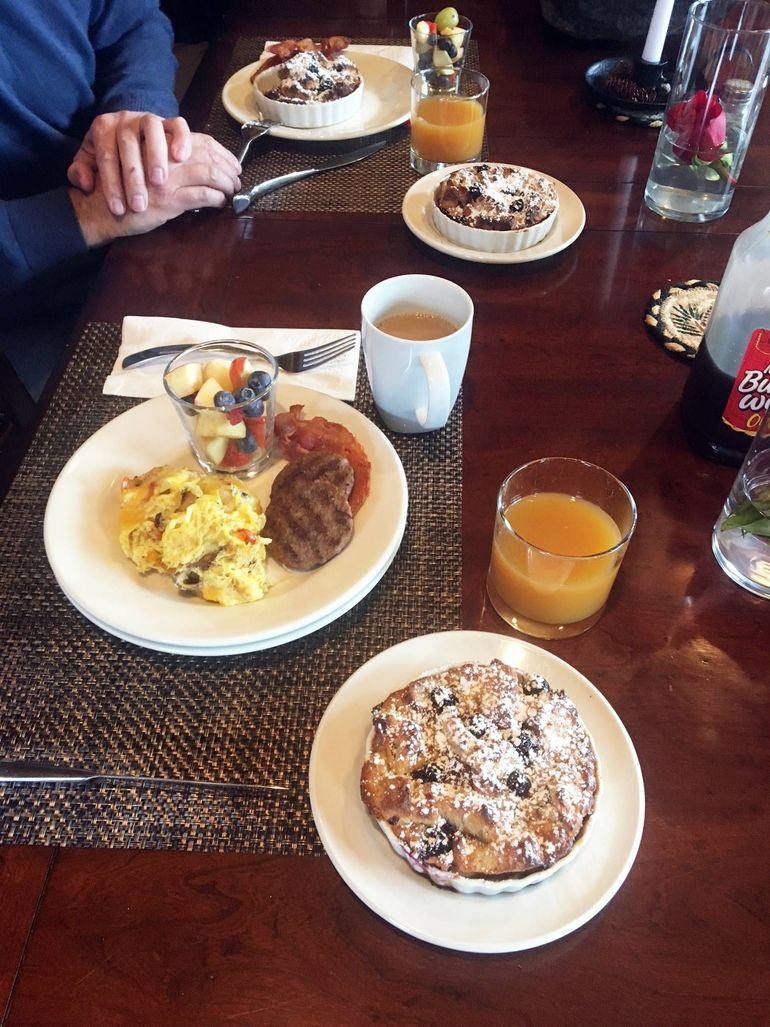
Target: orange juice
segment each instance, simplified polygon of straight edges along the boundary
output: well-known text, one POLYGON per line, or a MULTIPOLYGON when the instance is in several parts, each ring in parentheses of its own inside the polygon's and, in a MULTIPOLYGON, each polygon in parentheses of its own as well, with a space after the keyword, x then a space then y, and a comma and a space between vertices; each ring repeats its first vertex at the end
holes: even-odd
POLYGON ((482 151, 485 116, 484 106, 476 100, 454 95, 432 95, 420 100, 411 125, 411 142, 413 150, 423 159, 443 163, 453 163, 476 159, 482 151))
POLYGON ((548 625, 574 624, 597 614, 605 604, 621 561, 623 548, 610 552, 621 540, 621 532, 612 517, 597 505, 582 498, 555 492, 542 492, 524 496, 505 509, 506 528, 498 513, 488 580, 490 595, 497 609, 499 601, 515 615, 548 625))

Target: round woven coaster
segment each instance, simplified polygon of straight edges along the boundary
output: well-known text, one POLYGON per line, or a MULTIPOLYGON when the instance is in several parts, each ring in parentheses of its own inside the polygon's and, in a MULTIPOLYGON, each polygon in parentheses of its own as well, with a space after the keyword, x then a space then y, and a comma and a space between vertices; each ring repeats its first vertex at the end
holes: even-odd
POLYGON ((654 337, 668 350, 691 360, 697 352, 717 295, 718 283, 712 281, 691 280, 681 283, 675 283, 655 291, 648 302, 643 321, 654 337))

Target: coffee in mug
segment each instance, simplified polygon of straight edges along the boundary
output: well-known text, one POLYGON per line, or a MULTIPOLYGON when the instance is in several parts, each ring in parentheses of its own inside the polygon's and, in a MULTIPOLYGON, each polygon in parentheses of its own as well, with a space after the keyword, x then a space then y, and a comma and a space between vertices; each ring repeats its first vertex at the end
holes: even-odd
POLYGON ((369 381, 377 410, 386 426, 401 433, 433 431, 444 426, 457 399, 469 352, 474 308, 469 295, 455 283, 433 276, 416 274, 399 276, 378 283, 367 292, 362 302, 362 343, 369 381))
POLYGON ((378 321, 376 327, 387 334, 402 339, 418 341, 429 341, 441 338, 456 331, 459 326, 443 316, 426 311, 404 311, 386 314, 383 318, 378 321))

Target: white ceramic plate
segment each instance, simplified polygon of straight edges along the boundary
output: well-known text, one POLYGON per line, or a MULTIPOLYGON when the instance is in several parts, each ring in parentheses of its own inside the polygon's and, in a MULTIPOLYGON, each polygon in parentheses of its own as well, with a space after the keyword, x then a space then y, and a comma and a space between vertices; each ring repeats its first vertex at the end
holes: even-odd
POLYGON ((353 674, 334 696, 320 722, 311 753, 309 779, 312 812, 324 848, 343 879, 365 904, 389 923, 418 938, 446 948, 475 952, 515 952, 549 943, 577 929, 599 912, 617 892, 633 864, 641 838, 644 816, 644 789, 637 756, 626 730, 608 702, 589 681, 563 660, 528 642, 490 633, 459 631, 417 637, 378 654, 353 674), (497 658, 545 676, 553 687, 564 689, 576 705, 594 741, 601 767, 601 797, 590 837, 578 857, 547 880, 518 892, 493 896, 461 894, 437 887, 410 869, 405 860, 397 856, 359 798, 359 779, 374 705, 416 677, 439 666, 497 658))
POLYGON ((439 233, 434 224, 432 214, 433 194, 438 182, 456 168, 466 166, 461 164, 452 166, 432 173, 421 178, 407 191, 402 204, 402 214, 407 227, 422 241, 436 250, 461 259, 484 263, 507 264, 531 262, 551 256, 570 246, 580 236, 585 224, 585 210, 578 196, 567 186, 550 176, 543 175, 553 183, 559 198, 559 211, 554 225, 543 240, 528 248, 508 253, 489 253, 472 249, 451 241, 439 233))
POLYGON ((396 545, 390 558, 374 581, 368 581, 360 593, 351 597, 343 607, 331 611, 309 625, 304 625, 299 629, 258 642, 248 641, 237 645, 205 647, 178 644, 170 645, 133 636, 105 623, 81 607, 77 601, 63 589, 64 594, 76 609, 87 619, 106 632, 134 645, 156 651, 196 657, 218 657, 236 655, 277 647, 289 643, 316 631, 337 619, 363 599, 386 572, 398 550, 400 545, 396 545))
MULTIPOLYGON (((49 496, 44 525, 46 553, 58 583, 84 614, 120 636, 173 651, 223 650, 227 653, 257 650, 297 638, 338 617, 367 594, 387 569, 400 544, 406 521, 408 495, 405 474, 394 448, 375 425, 349 405, 309 390, 278 382, 277 402, 281 409, 300 402, 308 416, 320 415, 344 425, 359 439, 372 464, 371 493, 356 517, 353 540, 344 551, 323 567, 308 573, 286 571, 273 561, 267 561, 271 590, 261 602, 225 608, 180 594, 169 579, 157 574, 139 575, 119 547, 117 529, 121 480, 160 464, 195 466, 176 412, 165 396, 140 404, 113 420, 87 440, 64 467, 49 496)), ((265 507, 273 479, 284 462, 280 460, 248 485, 265 507)))
MULTIPOLYGON (((352 47, 345 52, 358 67, 365 81, 365 88, 360 108, 356 114, 342 122, 321 128, 303 129, 280 125, 270 131, 270 135, 280 138, 309 141, 329 141, 353 139, 383 132, 407 121, 410 115, 410 93, 411 71, 403 64, 375 54, 361 52, 352 47)), ((228 113, 240 123, 260 118, 250 77, 262 62, 258 60, 237 72, 226 82, 222 94, 223 105, 228 113)))

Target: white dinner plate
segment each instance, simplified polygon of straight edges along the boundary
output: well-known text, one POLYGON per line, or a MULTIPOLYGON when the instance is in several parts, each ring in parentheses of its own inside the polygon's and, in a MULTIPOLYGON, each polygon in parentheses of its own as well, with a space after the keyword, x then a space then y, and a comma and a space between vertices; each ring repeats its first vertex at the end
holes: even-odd
POLYGON ((337 619, 363 599, 386 572, 398 550, 400 545, 396 545, 390 558, 375 581, 368 581, 360 593, 351 597, 342 608, 333 610, 309 625, 305 625, 299 629, 258 642, 248 641, 239 645, 204 647, 178 644, 172 645, 131 635, 111 625, 105 623, 95 616, 82 608, 76 600, 63 589, 62 590, 69 601, 84 617, 106 632, 134 645, 160 652, 197 657, 218 657, 236 655, 278 647, 296 640, 318 630, 337 619))
MULTIPOLYGON (((372 462, 371 493, 356 516, 352 542, 330 562, 312 572, 290 572, 268 559, 269 592, 262 601, 227 608, 180 594, 169 578, 156 574, 140 575, 121 551, 117 537, 121 481, 159 464, 195 467, 179 418, 166 396, 140 404, 111 421, 85 442, 63 468, 49 496, 44 523, 45 550, 58 583, 84 614, 121 637, 173 652, 221 650, 227 653, 253 651, 300 637, 341 615, 370 591, 390 564, 400 544, 406 521, 408 494, 403 467, 393 447, 377 427, 352 407, 317 392, 278 382, 277 402, 280 408, 302 403, 308 417, 319 415, 342 424, 356 436, 372 462)), ((278 460, 248 486, 266 507, 272 481, 285 461, 278 460)))
POLYGON ((554 655, 530 643, 504 635, 458 630, 413 638, 378 654, 352 675, 333 697, 319 724, 312 749, 309 772, 310 799, 314 820, 325 850, 342 878, 360 899, 387 922, 420 939, 446 948, 483 953, 518 951, 549 943, 577 929, 600 911, 617 892, 631 868, 641 840, 644 817, 644 788, 636 752, 622 723, 606 699, 583 675, 554 655), (395 690, 430 670, 471 660, 487 662, 495 658, 545 676, 554 688, 563 689, 575 703, 594 742, 601 769, 601 796, 591 834, 579 855, 547 880, 518 892, 495 895, 466 895, 434 886, 393 852, 387 839, 360 801, 359 782, 373 706, 395 690))
POLYGON ((407 192, 402 203, 402 215, 409 230, 426 244, 441 252, 461 259, 484 263, 513 264, 535 261, 554 255, 571 245, 580 236, 585 224, 585 210, 579 197, 565 184, 547 175, 542 176, 551 180, 559 199, 559 210, 553 227, 542 241, 525 249, 508 253, 490 253, 474 250, 455 243, 441 235, 434 225, 431 215, 434 191, 439 181, 457 168, 468 165, 459 164, 431 173, 418 180, 407 192))
MULTIPOLYGON (((293 128, 281 125, 271 129, 270 135, 279 138, 318 142, 353 139, 383 132, 407 121, 410 115, 410 94, 411 70, 401 63, 379 55, 361 52, 352 47, 345 51, 358 67, 364 79, 364 94, 359 111, 349 119, 326 127, 311 129, 293 128)), ((263 61, 257 61, 238 71, 226 82, 222 94, 223 105, 228 113, 240 123, 261 118, 253 96, 253 86, 249 78, 263 61)))

